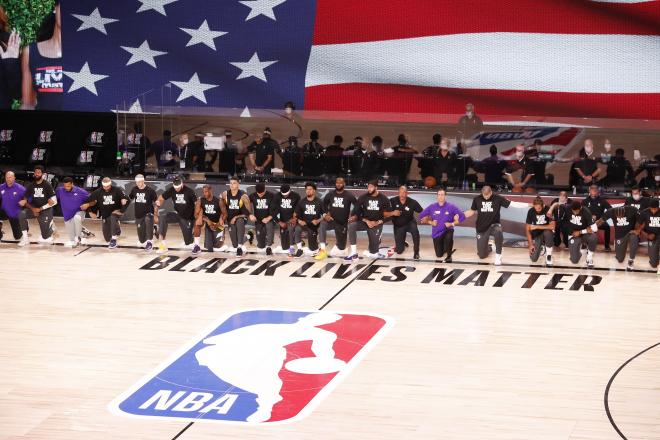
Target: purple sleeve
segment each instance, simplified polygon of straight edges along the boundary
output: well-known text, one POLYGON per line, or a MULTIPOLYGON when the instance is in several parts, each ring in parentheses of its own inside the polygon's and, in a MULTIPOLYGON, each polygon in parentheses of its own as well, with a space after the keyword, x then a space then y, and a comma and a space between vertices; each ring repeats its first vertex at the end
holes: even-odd
POLYGON ((452 212, 452 216, 458 214, 459 218, 459 222, 461 222, 465 220, 465 216, 462 210, 461 210, 457 207, 454 205, 452 205, 453 209, 452 212))
POLYGON ((83 188, 79 188, 80 193, 82 194, 85 200, 89 197, 90 193, 84 189, 83 188))
POLYGON ((419 215, 419 219, 421 219, 430 215, 431 211, 431 207, 434 205, 430 205, 424 209, 423 210, 419 215))

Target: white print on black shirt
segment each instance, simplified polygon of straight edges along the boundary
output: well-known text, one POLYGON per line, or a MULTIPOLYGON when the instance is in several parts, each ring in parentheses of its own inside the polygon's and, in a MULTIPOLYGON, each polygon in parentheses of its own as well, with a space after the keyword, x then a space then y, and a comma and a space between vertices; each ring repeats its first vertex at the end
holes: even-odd
POLYGON ((660 227, 660 217, 649 217, 649 225, 647 226, 655 228, 660 227))
POLYGON ((34 189, 34 193, 33 197, 36 198, 40 198, 44 197, 44 192, 43 194, 44 188, 37 187, 35 188, 34 189))
POLYGON ((379 201, 377 200, 369 200, 367 210, 379 210, 379 201))
POLYGON ((229 205, 228 209, 232 210, 236 210, 240 208, 238 199, 230 199, 229 201, 229 205))
POLYGON ((620 217, 622 218, 617 217, 616 220, 616 226, 629 226, 629 223, 626 217, 620 217))
POLYGON ((146 193, 136 193, 136 197, 135 202, 138 203, 146 203, 146 193))
POLYGON ((578 226, 582 226, 582 219, 581 215, 577 215, 573 214, 572 213, 570 222, 578 226))
POLYGON ((316 215, 316 206, 314 205, 305 205, 305 215, 316 215))
POLYGON ((103 205, 112 205, 114 204, 114 200, 112 195, 103 195, 103 205))
POLYGON ((490 201, 484 201, 483 203, 482 201, 481 212, 494 212, 492 204, 494 202, 490 201))
POLYGON ((538 214, 536 215, 537 219, 537 225, 542 225, 547 224, 547 220, 546 222, 547 217, 544 215, 538 215, 538 214))
POLYGON ((282 199, 281 201, 281 205, 280 205, 282 209, 291 209, 292 207, 292 200, 290 199, 282 199))
POLYGON ((268 209, 268 200, 266 199, 259 199, 255 200, 257 201, 256 209, 268 209))
POLYGON ((185 198, 185 194, 175 194, 176 198, 174 202, 174 203, 179 204, 185 204, 186 202, 185 198))
POLYGON ((333 200, 333 202, 332 206, 338 208, 344 208, 344 204, 343 202, 344 198, 342 197, 336 197, 333 200))
POLYGON ((205 210, 205 214, 216 214, 215 205, 210 204, 206 204, 205 206, 204 204, 205 210))

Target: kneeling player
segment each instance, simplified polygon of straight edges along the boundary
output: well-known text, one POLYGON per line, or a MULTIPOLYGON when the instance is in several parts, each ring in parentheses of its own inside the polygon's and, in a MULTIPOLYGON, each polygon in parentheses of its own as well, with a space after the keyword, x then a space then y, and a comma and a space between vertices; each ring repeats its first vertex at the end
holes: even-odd
POLYGON ((652 199, 649 204, 649 208, 642 210, 639 216, 639 223, 637 227, 638 232, 643 230, 646 234, 648 245, 648 252, 650 265, 657 270, 658 275, 660 275, 660 268, 659 264, 660 258, 660 203, 658 199, 652 199))
POLYGON ((226 214, 224 205, 220 199, 213 195, 213 189, 209 184, 203 186, 203 195, 197 202, 196 211, 196 219, 194 231, 194 237, 200 237, 202 225, 204 228, 204 248, 208 251, 220 250, 224 237, 224 218, 226 214))
POLYGON ((353 261, 359 258, 357 251, 357 231, 366 231, 368 238, 368 249, 362 254, 369 258, 379 258, 379 248, 384 220, 392 215, 389 199, 383 194, 379 193, 377 185, 377 181, 373 180, 368 183, 367 193, 360 196, 357 201, 349 222, 348 232, 350 244, 350 254, 344 259, 348 261, 353 261))
POLYGON ((272 255, 272 248, 274 237, 274 228, 275 224, 273 220, 273 200, 274 196, 272 192, 267 191, 264 183, 260 182, 255 185, 255 192, 250 194, 249 198, 253 213, 250 216, 250 220, 254 223, 255 227, 257 242, 257 246, 261 251, 265 251, 267 255, 272 255))
POLYGON ((536 262, 545 246, 546 255, 546 266, 552 266, 552 253, 554 241, 554 237, 555 221, 550 219, 548 215, 549 208, 545 205, 542 198, 536 197, 533 202, 533 207, 529 209, 526 220, 526 234, 528 242, 529 253, 531 261, 536 262))
POLYGON ((346 249, 348 228, 348 222, 352 208, 355 204, 357 200, 353 194, 345 190, 345 182, 343 177, 336 177, 335 190, 328 192, 323 200, 324 210, 325 214, 319 228, 319 242, 320 250, 315 259, 320 260, 325 259, 328 255, 326 250, 327 238, 327 230, 335 230, 336 244, 330 252, 331 256, 340 257, 344 257, 346 249))
POLYGON ((309 249, 314 256, 318 249, 318 231, 323 215, 323 205, 320 199, 316 197, 316 184, 312 182, 306 182, 305 187, 306 197, 300 200, 296 207, 294 215, 297 221, 295 229, 295 244, 297 249, 295 255, 296 257, 300 257, 304 254, 302 243, 302 235, 303 229, 307 234, 309 249))
POLYGON ((62 182, 62 185, 56 189, 56 193, 62 212, 65 224, 65 228, 69 237, 69 241, 64 245, 70 247, 75 247, 82 243, 83 237, 83 221, 85 214, 81 209, 81 205, 88 199, 89 193, 84 189, 74 186, 72 177, 65 177, 62 182))
POLYGON ((158 207, 155 205, 158 198, 156 191, 151 187, 145 184, 145 180, 142 174, 135 175, 135 182, 136 186, 130 191, 129 198, 134 202, 135 220, 140 247, 144 247, 145 251, 151 251, 153 247, 154 225, 158 225, 158 207))
POLYGON ((175 217, 180 226, 186 248, 193 245, 193 252, 198 254, 200 250, 199 243, 199 237, 194 237, 193 232, 195 208, 197 197, 193 189, 185 185, 180 178, 175 178, 172 186, 165 190, 156 202, 157 207, 161 207, 166 200, 172 199, 174 207, 174 212, 162 211, 159 215, 159 224, 161 240, 158 251, 160 253, 166 253, 168 249, 166 242, 166 236, 168 228, 168 216, 175 217))
POLYGON ((567 227, 571 235, 569 242, 570 261, 575 265, 580 261, 582 253, 582 244, 586 245, 587 249, 586 254, 586 263, 588 268, 594 268, 594 254, 598 241, 596 233, 598 229, 597 225, 593 220, 590 211, 586 208, 578 201, 572 201, 567 227))
POLYGON ((638 222, 639 212, 635 207, 628 205, 608 209, 597 222, 599 228, 609 220, 613 221, 615 234, 615 256, 618 262, 623 262, 628 251, 629 251, 629 257, 626 268, 629 272, 634 269, 634 262, 639 243, 639 233, 635 228, 638 222))
POLYGON ((112 185, 112 181, 108 176, 102 179, 102 187, 97 189, 91 193, 86 202, 80 206, 81 210, 85 211, 93 206, 97 206, 102 222, 102 232, 109 249, 113 249, 117 247, 117 239, 121 232, 120 225, 120 219, 125 212, 130 202, 130 200, 123 190, 117 187, 112 185))

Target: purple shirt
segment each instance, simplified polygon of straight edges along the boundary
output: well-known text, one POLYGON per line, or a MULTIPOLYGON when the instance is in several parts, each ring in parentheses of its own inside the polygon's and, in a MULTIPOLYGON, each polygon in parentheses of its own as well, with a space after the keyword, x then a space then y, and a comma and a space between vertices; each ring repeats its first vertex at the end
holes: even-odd
POLYGON ((433 220, 437 221, 437 225, 432 227, 432 238, 437 238, 442 236, 448 228, 446 227, 445 222, 453 222, 455 214, 459 216, 459 221, 463 221, 465 217, 464 213, 453 204, 446 202, 441 206, 437 202, 428 206, 420 213, 419 218, 421 219, 428 216, 433 220))
POLYGON ((80 206, 85 203, 90 194, 87 191, 74 185, 71 191, 66 191, 63 186, 59 186, 55 192, 63 214, 64 220, 67 221, 74 217, 76 213, 80 211, 80 206))
POLYGON ((22 208, 18 202, 23 199, 26 189, 21 185, 15 182, 11 187, 4 183, 0 186, 1 207, 9 218, 17 218, 22 208))

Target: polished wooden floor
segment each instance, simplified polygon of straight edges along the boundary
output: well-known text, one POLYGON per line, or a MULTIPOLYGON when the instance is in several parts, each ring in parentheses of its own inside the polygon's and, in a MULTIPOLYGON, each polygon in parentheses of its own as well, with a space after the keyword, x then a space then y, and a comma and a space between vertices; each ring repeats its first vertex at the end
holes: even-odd
MULTIPOLYGON (((610 253, 597 252, 595 270, 570 265, 566 250, 555 251, 555 268, 529 264, 525 249, 505 248, 503 266, 493 266, 490 259, 477 262, 472 239, 457 239, 454 265, 435 262, 429 237, 423 237, 422 261, 412 262, 410 250, 399 258, 373 262, 368 279, 313 277, 314 272, 337 258, 315 263, 302 277, 289 276, 311 258, 295 259, 270 277, 189 271, 212 257, 206 252, 180 271, 138 269, 157 256, 135 248, 134 226, 125 225, 120 249, 111 251, 99 246, 70 247, 34 245, 22 249, 4 241, 0 246, 0 440, 37 439, 219 439, 532 439, 611 440, 620 439, 605 409, 606 390, 611 419, 627 439, 660 439, 660 346, 649 350, 632 360, 610 381, 621 365, 640 352, 660 342, 660 277, 649 268, 645 248, 639 252, 636 272, 626 272, 610 253), (315 311, 331 300, 325 310, 373 313, 393 317, 395 326, 309 416, 298 422, 275 426, 242 426, 172 420, 127 418, 109 412, 108 404, 219 317, 236 310, 267 308, 315 311), (456 269, 456 280, 435 282, 439 268, 456 269), (397 282, 383 280, 397 265, 408 278, 397 282)), ((94 242, 99 244, 98 223, 89 221, 87 226, 98 233, 94 242)), ((171 256, 188 257, 188 252, 171 250, 171 256)), ((269 257, 249 254, 246 258, 264 260, 269 257)))

